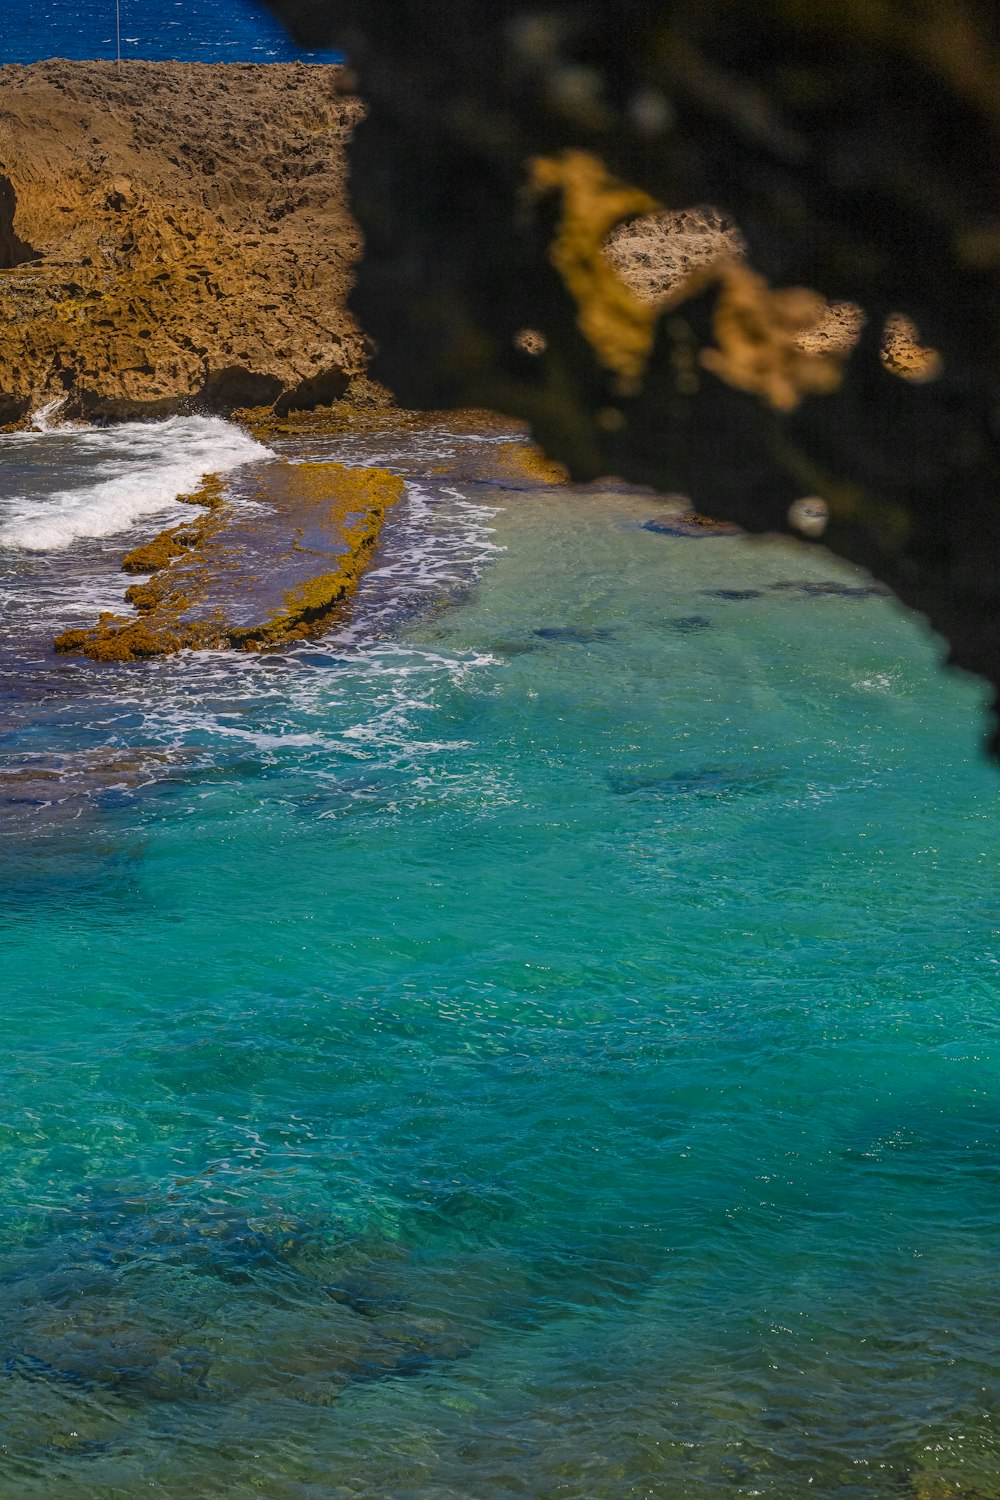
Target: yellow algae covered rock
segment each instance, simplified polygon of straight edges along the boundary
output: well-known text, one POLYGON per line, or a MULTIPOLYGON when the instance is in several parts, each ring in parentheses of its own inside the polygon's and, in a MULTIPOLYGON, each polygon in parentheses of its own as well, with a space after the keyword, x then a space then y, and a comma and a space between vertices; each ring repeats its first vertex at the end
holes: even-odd
POLYGON ((539 446, 533 443, 513 441, 499 445, 493 452, 498 479, 511 479, 531 484, 550 485, 568 483, 569 476, 565 466, 547 458, 539 446))
POLYGON ((655 212, 660 206, 647 194, 612 177, 599 159, 586 152, 568 151, 557 157, 538 157, 531 162, 530 183, 535 193, 562 192, 561 214, 549 257, 577 303, 580 327, 603 365, 628 385, 642 376, 652 343, 655 314, 649 302, 637 295, 619 276, 606 254, 605 243, 611 231, 624 219, 655 212))
POLYGON ((187 543, 176 551, 177 528, 172 528, 151 543, 126 555, 126 565, 145 559, 154 570, 149 581, 131 586, 125 595, 135 614, 103 615, 92 629, 66 631, 55 639, 55 650, 106 661, 130 661, 185 649, 258 649, 307 635, 351 595, 378 539, 385 512, 403 493, 403 480, 381 469, 348 468, 338 463, 296 463, 274 460, 256 466, 240 484, 239 494, 254 501, 253 507, 219 504, 186 531, 187 543))

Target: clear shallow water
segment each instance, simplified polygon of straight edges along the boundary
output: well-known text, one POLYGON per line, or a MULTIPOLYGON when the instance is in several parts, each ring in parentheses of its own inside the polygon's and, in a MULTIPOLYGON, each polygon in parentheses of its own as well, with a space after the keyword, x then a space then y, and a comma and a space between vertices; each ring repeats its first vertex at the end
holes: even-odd
MULTIPOLYGON (((195 61, 209 63, 234 62, 339 61, 339 55, 332 52, 309 52, 296 47, 278 21, 257 0, 120 0, 122 57, 128 59, 195 61)), ((30 0, 26 3, 5 5, 0 11, 0 63, 28 63, 53 57, 85 60, 117 57, 116 0, 30 0)))
MULTIPOLYGON (((4 818, 0 819, 5 1071, 0 1120, 5 1190, 0 1218, 0 1497, 538 1497, 934 1497, 934 1475, 989 1495, 1000 1487, 997 1350, 997 779, 977 757, 982 694, 937 670, 935 645, 862 578, 804 547, 670 537, 644 528, 664 507, 637 494, 508 490, 472 479, 482 445, 446 433, 318 446, 295 455, 389 462, 411 480, 350 622, 284 657, 194 657, 110 670, 50 657, 46 643, 75 600, 120 596, 119 537, 5 559, 8 599, 31 600, 5 638, 4 818)), ((66 488, 60 455, 49 488, 66 488)))

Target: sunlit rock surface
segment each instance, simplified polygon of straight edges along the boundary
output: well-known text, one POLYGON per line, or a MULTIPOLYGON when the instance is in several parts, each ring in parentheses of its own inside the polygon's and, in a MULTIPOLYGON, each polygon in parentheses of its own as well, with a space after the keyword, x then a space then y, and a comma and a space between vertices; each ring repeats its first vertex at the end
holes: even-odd
POLYGON ((130 62, 121 65, 54 61, 0 71, 0 421, 9 421, 65 396, 64 415, 117 418, 171 412, 188 403, 219 411, 262 402, 309 405, 339 397, 365 364, 361 334, 344 306, 361 240, 346 205, 344 146, 362 111, 357 101, 340 93, 342 70, 293 64, 265 66, 130 62))

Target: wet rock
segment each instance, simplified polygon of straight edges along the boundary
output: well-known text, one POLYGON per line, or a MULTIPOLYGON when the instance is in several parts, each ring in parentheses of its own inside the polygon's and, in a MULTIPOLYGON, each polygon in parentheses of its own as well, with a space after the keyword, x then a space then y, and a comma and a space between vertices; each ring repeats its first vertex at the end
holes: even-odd
MULTIPOLYGON (((159 539, 125 558, 126 566, 163 559, 149 582, 132 586, 125 595, 136 615, 102 616, 95 628, 63 632, 54 642, 57 652, 86 655, 96 660, 119 662, 158 656, 186 648, 254 650, 300 638, 322 623, 352 592, 375 545, 386 509, 402 495, 403 481, 381 470, 348 468, 336 463, 288 463, 276 461, 258 466, 229 505, 219 502, 217 486, 207 488, 208 514, 197 526, 186 528, 188 541, 179 554, 159 539)), ((176 531, 162 534, 170 542, 176 531)))

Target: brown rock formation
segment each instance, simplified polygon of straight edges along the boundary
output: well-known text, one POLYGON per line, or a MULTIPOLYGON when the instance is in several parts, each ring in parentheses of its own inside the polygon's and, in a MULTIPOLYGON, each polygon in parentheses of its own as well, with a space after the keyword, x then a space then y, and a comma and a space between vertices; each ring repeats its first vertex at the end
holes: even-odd
POLYGON ((344 147, 362 113, 359 102, 341 93, 342 69, 295 64, 264 66, 129 62, 122 65, 56 61, 0 68, 0 421, 13 421, 54 398, 67 396, 66 413, 113 417, 165 413, 190 402, 219 410, 254 404, 305 405, 337 398, 364 366, 363 338, 344 306, 361 240, 346 204, 344 147))
POLYGON ((386 509, 401 496, 404 481, 380 469, 348 468, 338 463, 296 463, 270 459, 234 482, 241 496, 255 500, 253 507, 231 505, 224 484, 214 477, 185 500, 204 509, 191 523, 170 528, 123 559, 123 572, 148 572, 153 576, 128 588, 124 597, 136 613, 101 616, 95 628, 64 631, 55 641, 56 651, 119 662, 168 654, 186 648, 256 650, 302 637, 318 626, 352 593, 377 540, 386 509))

